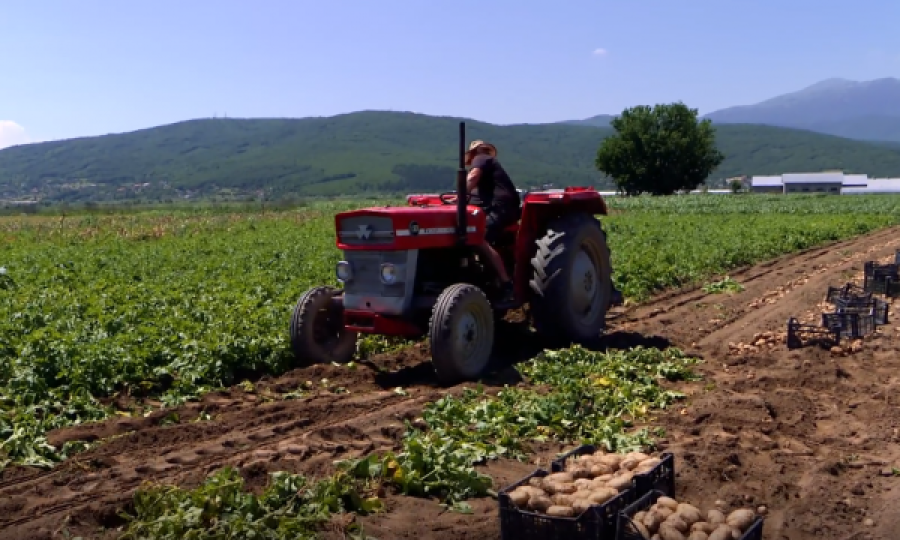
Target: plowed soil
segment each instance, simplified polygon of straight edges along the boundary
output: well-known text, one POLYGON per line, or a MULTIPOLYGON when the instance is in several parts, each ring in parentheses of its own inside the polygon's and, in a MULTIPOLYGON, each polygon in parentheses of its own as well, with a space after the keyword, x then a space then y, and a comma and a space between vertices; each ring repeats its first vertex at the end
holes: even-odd
MULTIPOLYGON (((900 313, 852 352, 840 354, 814 346, 788 351, 783 338, 768 340, 755 335, 765 332, 783 333, 789 316, 812 319, 820 312, 827 287, 860 278, 864 261, 890 259, 900 246, 900 227, 786 257, 730 274, 746 288, 740 293, 708 295, 699 290, 672 292, 647 304, 610 315, 607 347, 676 345, 705 359, 698 368, 705 380, 676 386, 690 398, 653 420, 668 431, 664 446, 676 455, 677 497, 703 507, 719 503, 768 508, 764 538, 784 540, 829 539, 900 539, 900 478, 891 474, 892 465, 900 463, 898 406, 900 382, 900 313)), ((51 443, 118 437, 47 472, 13 467, 0 475, 0 539, 63 538, 64 531, 87 538, 114 538, 121 521, 115 512, 126 507, 135 489, 145 480, 192 486, 224 464, 239 467, 252 487, 263 487, 267 471, 284 470, 315 475, 330 472, 332 460, 397 447, 404 418, 413 418, 424 404, 448 392, 434 383, 423 346, 413 347, 396 356, 376 358, 354 370, 324 366, 296 370, 280 378, 260 381, 253 393, 234 388, 176 410, 179 422, 171 425, 171 410, 141 418, 121 418, 51 433, 51 443), (267 393, 293 391, 306 381, 320 385, 324 378, 330 390, 318 390, 294 400, 271 400, 267 393), (202 411, 214 415, 210 421, 191 422, 202 411)), ((499 522, 494 498, 472 501, 474 515, 446 513, 434 501, 390 496, 387 513, 361 519, 368 533, 380 539, 499 539, 499 522)), ((515 362, 536 354, 539 345, 523 339, 515 323, 503 328, 504 348, 488 385, 516 384, 515 362)), ((530 472, 562 448, 542 447, 532 463, 497 461, 484 467, 499 489, 530 472)))

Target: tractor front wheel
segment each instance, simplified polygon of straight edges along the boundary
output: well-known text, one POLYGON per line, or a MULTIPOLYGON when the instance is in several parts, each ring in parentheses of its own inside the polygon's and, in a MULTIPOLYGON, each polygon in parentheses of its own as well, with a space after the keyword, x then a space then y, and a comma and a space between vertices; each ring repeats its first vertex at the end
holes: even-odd
POLYGON ((537 251, 532 259, 533 277, 529 282, 534 294, 530 301, 534 325, 540 336, 563 345, 577 343, 587 345, 599 338, 605 327, 605 318, 610 303, 612 290, 610 257, 605 234, 596 218, 587 214, 573 214, 560 217, 552 223, 543 237, 537 240, 537 251))
POLYGON ((290 336, 292 349, 296 358, 301 365, 336 362, 345 363, 351 360, 356 351, 357 333, 346 330, 343 323, 343 308, 340 302, 335 301, 336 289, 324 285, 309 290, 301 296, 295 307, 290 326, 290 336))
POLYGON ((446 288, 438 298, 433 309, 430 324, 430 346, 433 364, 439 383, 450 385, 479 377, 487 368, 493 350, 494 336, 494 316, 492 306, 483 292, 474 285, 459 283, 446 288))

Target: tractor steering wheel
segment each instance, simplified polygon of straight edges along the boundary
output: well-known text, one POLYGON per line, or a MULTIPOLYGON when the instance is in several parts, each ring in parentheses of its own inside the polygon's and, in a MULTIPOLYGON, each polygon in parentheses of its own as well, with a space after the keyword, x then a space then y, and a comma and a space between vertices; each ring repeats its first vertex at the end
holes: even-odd
MULTIPOLYGON (((453 191, 454 192, 445 192, 440 194, 439 198, 444 205, 454 205, 458 202, 455 200, 457 196, 457 192, 453 191), (446 199, 453 196, 454 200, 450 201, 446 199)), ((466 194, 466 202, 468 203, 470 198, 470 194, 466 194)))

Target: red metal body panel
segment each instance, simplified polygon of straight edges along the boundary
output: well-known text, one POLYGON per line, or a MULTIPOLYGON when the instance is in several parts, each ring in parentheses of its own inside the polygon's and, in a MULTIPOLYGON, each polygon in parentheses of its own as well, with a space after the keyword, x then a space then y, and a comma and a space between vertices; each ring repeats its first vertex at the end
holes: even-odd
MULTIPOLYGON (((530 262, 538 235, 544 231, 548 222, 556 217, 570 213, 584 213, 592 215, 608 215, 608 209, 601 195, 592 187, 568 187, 561 190, 529 192, 523 197, 521 222, 506 229, 517 233, 514 249, 515 259, 514 286, 517 299, 523 302, 529 297, 530 262)), ((392 218, 395 237, 391 244, 378 244, 377 249, 392 250, 418 249, 456 246, 456 206, 443 204, 438 194, 420 194, 407 196, 409 206, 399 207, 368 208, 341 213, 335 216, 336 230, 341 230, 340 223, 342 219, 357 216, 386 216, 392 218), (415 235, 410 227, 415 222, 418 226, 419 233, 415 235)), ((375 316, 367 312, 359 312, 355 316, 366 316, 372 322, 362 326, 347 326, 352 329, 362 332, 395 335, 410 335, 401 332, 419 332, 419 329, 402 328, 403 321, 375 316)), ((467 245, 476 246, 484 243, 485 215, 483 209, 475 206, 468 206, 467 233, 467 245)), ((343 250, 370 250, 372 246, 343 244, 338 236, 337 247, 343 250)))
MULTIPOLYGON (((336 231, 341 230, 340 223, 342 219, 359 216, 378 216, 391 217, 395 234, 394 241, 389 244, 378 244, 377 250, 403 250, 442 247, 452 247, 456 245, 456 207, 443 204, 436 198, 437 206, 421 207, 417 206, 369 208, 340 213, 335 216, 336 231), (418 228, 410 229, 414 221, 418 228)), ((467 245, 477 245, 484 242, 485 212, 477 206, 469 206, 467 222, 467 245)), ((342 250, 372 250, 373 246, 343 244, 337 236, 337 247, 342 250)))
POLYGON ((345 310, 343 315, 345 328, 351 331, 362 333, 395 336, 401 336, 414 338, 423 335, 423 330, 410 322, 396 317, 389 317, 368 311, 356 310, 345 310))

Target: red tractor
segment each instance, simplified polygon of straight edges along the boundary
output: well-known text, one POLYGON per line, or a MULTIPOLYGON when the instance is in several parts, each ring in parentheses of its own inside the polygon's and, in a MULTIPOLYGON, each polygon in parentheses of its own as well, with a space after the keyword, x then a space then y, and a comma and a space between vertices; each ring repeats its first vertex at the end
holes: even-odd
POLYGON ((465 187, 465 125, 461 122, 456 192, 407 196, 408 206, 367 208, 336 214, 337 246, 344 254, 335 271, 344 288, 317 286, 300 296, 291 319, 290 334, 293 352, 303 363, 349 362, 355 353, 358 333, 416 338, 429 337, 433 365, 440 383, 451 384, 478 378, 487 368, 494 346, 495 321, 511 310, 529 304, 532 324, 541 337, 560 344, 586 343, 601 336, 612 293, 610 257, 605 233, 595 216, 608 214, 603 198, 594 188, 576 187, 522 193, 521 218, 494 244, 514 280, 515 304, 501 305, 498 274, 483 252, 486 215, 481 207, 469 205, 465 187))

